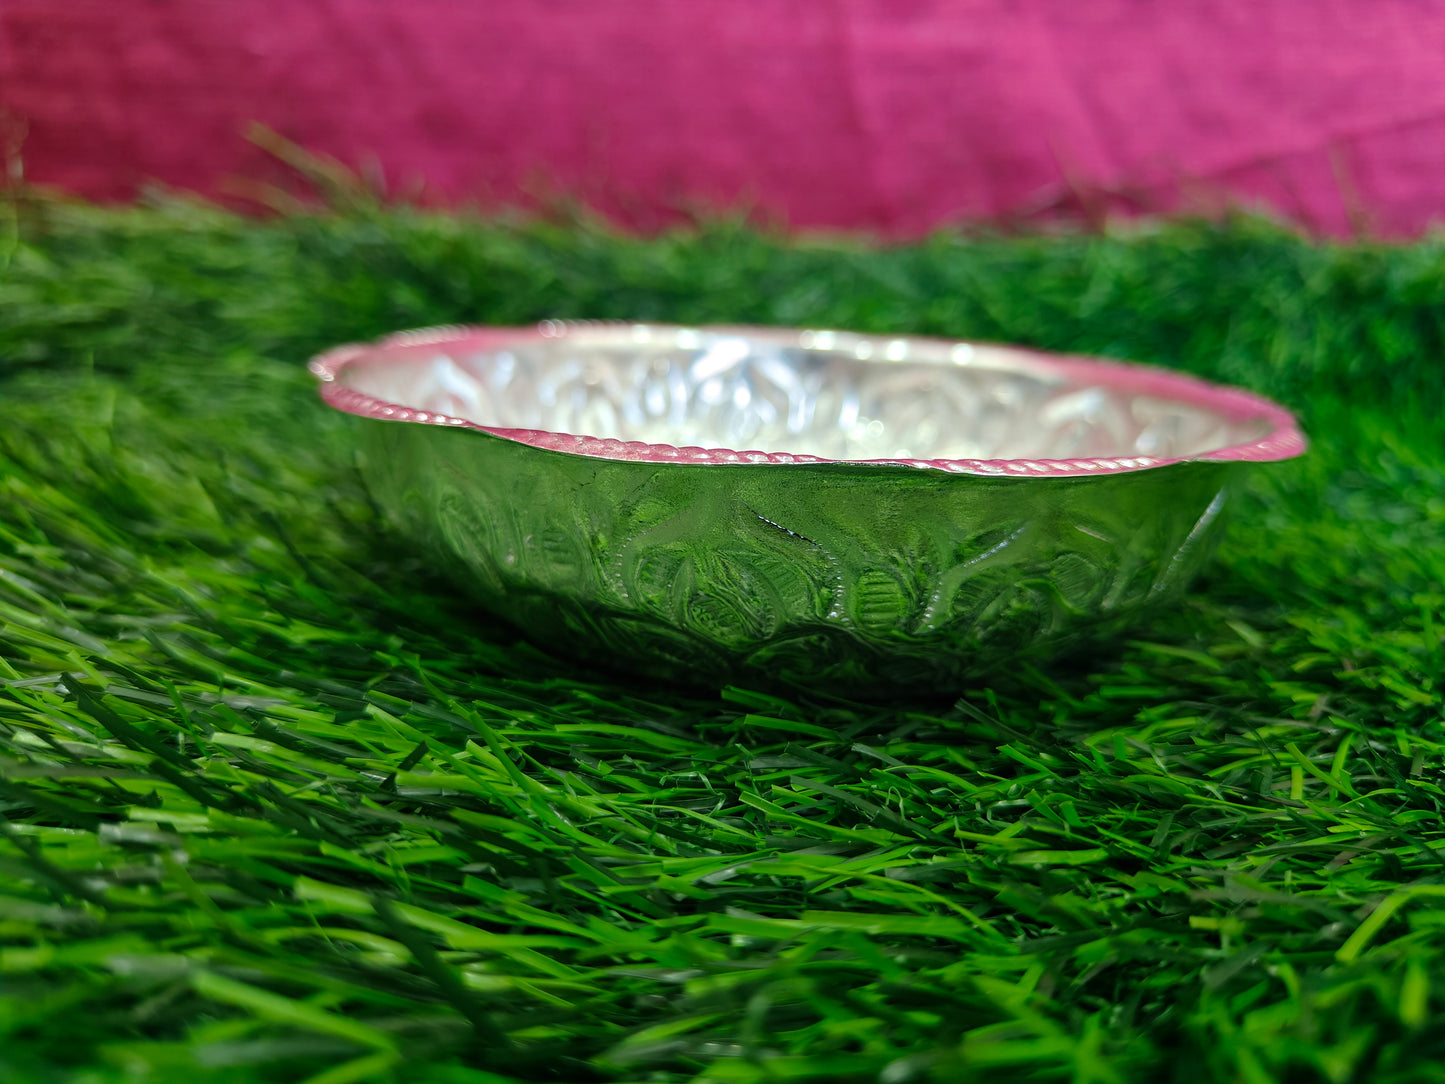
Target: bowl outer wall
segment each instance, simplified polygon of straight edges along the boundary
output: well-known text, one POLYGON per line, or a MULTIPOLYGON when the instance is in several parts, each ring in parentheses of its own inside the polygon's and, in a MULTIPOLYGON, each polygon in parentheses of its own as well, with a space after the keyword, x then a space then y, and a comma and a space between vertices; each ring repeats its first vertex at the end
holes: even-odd
POLYGON ((590 457, 530 446, 475 430, 366 419, 361 421, 363 472, 378 502, 407 536, 419 540, 458 586, 541 644, 601 665, 671 682, 819 688, 870 698, 929 688, 945 694, 1012 659, 1048 657, 1122 630, 1150 606, 1177 597, 1212 552, 1222 529, 1224 500, 1244 467, 1238 462, 1197 462, 1091 477, 984 477, 880 464, 662 464, 590 457))

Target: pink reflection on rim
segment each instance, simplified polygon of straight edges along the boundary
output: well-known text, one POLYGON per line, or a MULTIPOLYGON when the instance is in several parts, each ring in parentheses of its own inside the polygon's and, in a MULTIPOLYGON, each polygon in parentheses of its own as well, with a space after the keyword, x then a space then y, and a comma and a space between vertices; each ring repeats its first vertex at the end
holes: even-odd
MULTIPOLYGON (((840 463, 915 467, 977 476, 1010 477, 1072 477, 1120 473, 1186 462, 1270 462, 1300 456, 1308 444, 1292 412, 1258 395, 1169 370, 1129 363, 1005 347, 1014 356, 1069 381, 1190 404, 1233 422, 1264 422, 1269 431, 1261 438, 1196 455, 1167 458, 1148 456, 1072 459, 897 459, 837 460, 802 454, 676 446, 539 430, 483 426, 467 420, 387 402, 344 385, 340 378, 349 365, 379 350, 456 343, 471 349, 498 349, 554 337, 565 326, 551 320, 533 328, 449 325, 392 334, 374 342, 341 345, 313 358, 308 368, 321 382, 319 392, 328 406, 360 417, 471 429, 535 447, 571 454, 631 462, 697 464, 807 464, 840 463)), ((625 323, 579 321, 565 324, 567 331, 614 330, 633 326, 625 323)), ((777 335, 783 328, 727 328, 728 332, 777 335)), ((404 365, 417 359, 399 357, 395 363, 404 365)))

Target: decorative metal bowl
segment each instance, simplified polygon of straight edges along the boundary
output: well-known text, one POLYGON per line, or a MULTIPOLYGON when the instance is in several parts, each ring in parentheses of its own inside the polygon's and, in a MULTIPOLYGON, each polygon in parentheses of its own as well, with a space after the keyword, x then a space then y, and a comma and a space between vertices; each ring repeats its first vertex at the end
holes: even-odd
POLYGON ((1124 627, 1146 607, 1178 595, 1217 540, 1226 496, 1245 464, 1297 456, 1306 445, 1290 413, 1252 394, 1152 368, 989 345, 808 330, 548 322, 531 329, 439 328, 334 349, 311 362, 327 404, 364 418, 363 468, 379 502, 406 533, 426 544, 481 603, 551 648, 674 682, 802 685, 864 696, 948 691, 1004 661, 1050 654, 1124 627))

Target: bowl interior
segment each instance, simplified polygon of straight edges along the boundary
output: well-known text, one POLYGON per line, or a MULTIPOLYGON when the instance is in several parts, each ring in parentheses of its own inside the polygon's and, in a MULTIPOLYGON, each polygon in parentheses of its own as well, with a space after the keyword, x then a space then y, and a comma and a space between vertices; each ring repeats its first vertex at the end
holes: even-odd
POLYGON ((1274 428, 1254 398, 1151 369, 1080 359, 1057 359, 1012 348, 829 332, 670 328, 622 326, 571 332, 544 327, 536 334, 499 341, 484 334, 379 345, 348 361, 336 377, 345 387, 381 402, 460 419, 494 430, 534 430, 683 447, 746 449, 840 460, 1063 460, 1103 457, 1189 458, 1260 440, 1274 428))

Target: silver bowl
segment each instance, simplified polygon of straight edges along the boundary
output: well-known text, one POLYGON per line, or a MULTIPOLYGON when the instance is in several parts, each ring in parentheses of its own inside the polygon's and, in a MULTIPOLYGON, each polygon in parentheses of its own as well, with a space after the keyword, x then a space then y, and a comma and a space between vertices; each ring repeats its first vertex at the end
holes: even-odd
POLYGON ((327 404, 360 417, 364 471, 377 499, 404 532, 424 545, 480 603, 548 647, 667 681, 811 686, 860 696, 950 691, 1008 660, 1046 656, 1123 628, 1146 608, 1179 595, 1216 543, 1226 496, 1247 464, 1298 456, 1306 444, 1289 412, 1249 393, 1152 368, 989 345, 823 331, 548 322, 534 328, 439 328, 338 348, 311 362, 327 404))

